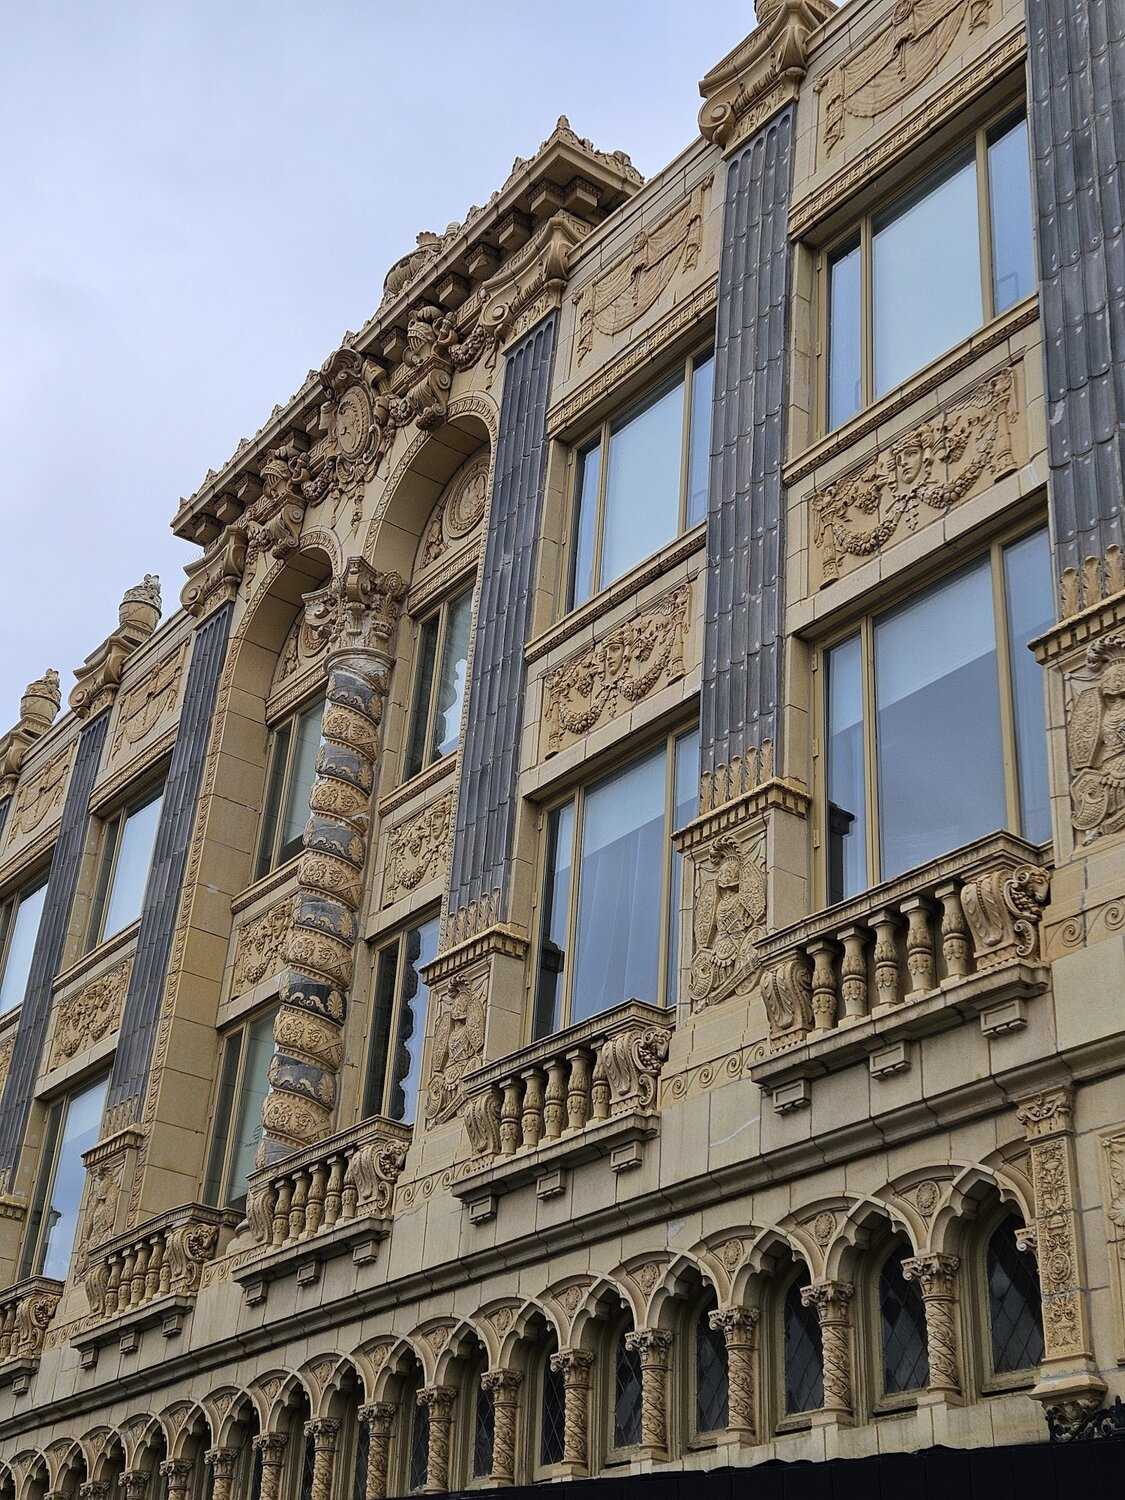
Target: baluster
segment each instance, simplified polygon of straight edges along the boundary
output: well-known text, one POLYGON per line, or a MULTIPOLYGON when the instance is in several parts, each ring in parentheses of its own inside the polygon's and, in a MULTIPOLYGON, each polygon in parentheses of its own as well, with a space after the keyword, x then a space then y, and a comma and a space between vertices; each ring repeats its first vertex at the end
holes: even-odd
POLYGON ((303 1235, 305 1224, 305 1210, 308 1196, 309 1178, 307 1171, 302 1170, 294 1174, 294 1188, 290 1206, 288 1235, 291 1241, 299 1240, 303 1235))
POLYGON ((327 1163, 321 1162, 315 1165, 312 1171, 306 1214, 306 1236, 316 1235, 323 1219, 323 1208, 327 1178, 327 1163))
POLYGON ((159 1281, 159 1293, 163 1295, 168 1293, 171 1288, 172 1263, 167 1254, 167 1238, 163 1237, 161 1241, 160 1252, 159 1281))
POLYGON ((10 1356, 14 1311, 10 1304, 5 1306, 0 1314, 0 1362, 6 1361, 10 1356))
POLYGON ((142 1240, 136 1248, 131 1295, 131 1305, 136 1306, 143 1303, 147 1281, 147 1268, 150 1256, 150 1249, 147 1241, 142 1240))
POLYGON ((164 1242, 163 1233, 159 1232, 152 1238, 145 1287, 145 1300, 155 1297, 161 1289, 161 1270, 164 1258, 164 1242))
POLYGON ((350 1172, 350 1155, 349 1164, 345 1172, 341 1196, 341 1205, 340 1216, 343 1221, 349 1221, 355 1218, 358 1204, 358 1190, 350 1172))
POLYGON ((868 934, 864 928, 857 926, 848 926, 837 935, 844 945, 844 953, 841 965, 841 982, 840 987, 843 1006, 843 1020, 856 1020, 868 1015, 868 987, 865 948, 868 934))
POLYGON ((808 945, 807 951, 813 960, 812 991, 811 999, 815 1030, 822 1031, 835 1027, 837 1016, 837 990, 834 964, 835 944, 827 939, 818 939, 808 945))
POLYGON ((590 1066, 588 1054, 580 1049, 566 1054, 569 1065, 569 1077, 566 1100, 568 1130, 582 1130, 590 1117, 591 1102, 590 1066))
POLYGON ((500 1124, 500 1146, 502 1154, 511 1156, 518 1151, 520 1144, 520 1084, 518 1078, 510 1078, 503 1082, 503 1099, 500 1124))
POLYGON ((910 978, 910 994, 920 994, 933 989, 935 984, 933 938, 930 925, 931 910, 928 902, 922 896, 913 896, 900 903, 900 911, 906 916, 908 924, 907 939, 907 965, 910 978))
POLYGON ((136 1260, 135 1247, 130 1247, 124 1253, 119 1291, 119 1304, 120 1310, 125 1311, 132 1305, 132 1279, 136 1260))
POLYGON ((562 1058, 554 1058, 547 1064, 547 1082, 544 1106, 544 1135, 547 1140, 554 1140, 561 1136, 566 1116, 565 1106, 566 1096, 566 1067, 562 1058))
POLYGON ((590 1091, 591 1109, 591 1117, 596 1120, 604 1120, 609 1118, 610 1110, 610 1085, 599 1053, 594 1069, 590 1091))
POLYGON ((120 1255, 114 1254, 108 1260, 108 1271, 104 1305, 107 1316, 116 1312, 118 1308, 121 1267, 120 1255))
POLYGON ((272 1242, 274 1247, 278 1248, 284 1245, 288 1231, 289 1221, 289 1210, 292 1193, 292 1183, 288 1177, 282 1177, 277 1186, 273 1225, 272 1242))
POLYGON ((524 1082, 524 1095, 521 1122, 524 1146, 529 1149, 537 1147, 543 1134, 543 1077, 538 1069, 532 1068, 525 1071, 522 1075, 524 1082))
POLYGON ((963 977, 970 972, 970 946, 966 923, 961 903, 959 882, 951 880, 940 884, 935 891, 935 895, 942 905, 941 928, 941 942, 943 959, 948 976, 954 978, 963 977))
POLYGON ((876 1010, 885 1010, 897 1005, 900 999, 899 990, 898 955, 896 936, 898 921, 897 914, 887 908, 874 913, 870 920, 876 938, 873 953, 876 993, 876 1010))
POLYGON ((324 1226, 330 1229, 338 1220, 340 1216, 344 1170, 344 1159, 338 1152, 330 1159, 328 1179, 324 1199, 324 1226))

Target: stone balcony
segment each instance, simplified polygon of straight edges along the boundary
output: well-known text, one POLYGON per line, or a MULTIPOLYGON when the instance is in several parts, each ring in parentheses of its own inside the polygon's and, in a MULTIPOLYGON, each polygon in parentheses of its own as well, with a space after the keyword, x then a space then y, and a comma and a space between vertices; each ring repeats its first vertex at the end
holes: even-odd
POLYGON ((264 1302, 271 1281, 292 1273, 302 1286, 318 1281, 324 1261, 349 1252, 357 1264, 373 1260, 391 1228, 395 1189, 412 1135, 412 1127, 381 1117, 374 1117, 289 1156, 249 1177, 247 1225, 256 1247, 232 1273, 250 1303, 264 1302))
POLYGON ((547 1198, 564 1191, 567 1171, 577 1163, 606 1157, 615 1173, 639 1166, 646 1142, 659 1132, 659 1118, 655 1108, 657 1080, 669 1050, 672 1020, 668 1011, 633 999, 611 1010, 576 1024, 466 1076, 465 1125, 479 1165, 453 1185, 453 1194, 467 1204, 471 1220, 482 1223, 495 1215, 500 1195, 534 1179, 538 1196, 547 1198))
POLYGON ((179 1335, 195 1302, 204 1265, 221 1254, 238 1218, 230 1212, 195 1203, 171 1209, 128 1231, 118 1234, 87 1251, 83 1278, 91 1312, 70 1340, 79 1351, 82 1367, 93 1368, 101 1348, 116 1341, 124 1354, 138 1350, 145 1329, 158 1326, 165 1339, 179 1335))
POLYGON ((1041 850, 1012 835, 998 832, 771 935, 762 946, 762 994, 770 1026, 770 1056, 751 1067, 751 1078, 769 1092, 780 1113, 809 1104, 809 1080, 866 1058, 873 1077, 885 1076, 910 1067, 910 1042, 977 1016, 986 1036, 1024 1027, 1027 1003, 1048 988, 1049 976, 1040 954, 1039 925, 1050 887, 1050 873, 1040 865, 1041 850))
POLYGON ((53 1318, 63 1290, 63 1282, 47 1277, 37 1276, 17 1282, 0 1295, 0 1386, 11 1385, 16 1394, 26 1393, 39 1362, 46 1330, 53 1318))

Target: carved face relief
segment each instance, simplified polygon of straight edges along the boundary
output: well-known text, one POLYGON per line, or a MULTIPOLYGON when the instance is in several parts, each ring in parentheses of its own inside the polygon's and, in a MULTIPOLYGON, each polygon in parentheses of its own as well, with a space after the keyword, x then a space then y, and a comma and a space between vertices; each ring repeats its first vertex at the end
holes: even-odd
POLYGON ((465 539, 481 524, 487 507, 490 465, 487 456, 467 464, 451 480, 430 521, 423 541, 420 565, 425 568, 439 561, 451 548, 465 539))

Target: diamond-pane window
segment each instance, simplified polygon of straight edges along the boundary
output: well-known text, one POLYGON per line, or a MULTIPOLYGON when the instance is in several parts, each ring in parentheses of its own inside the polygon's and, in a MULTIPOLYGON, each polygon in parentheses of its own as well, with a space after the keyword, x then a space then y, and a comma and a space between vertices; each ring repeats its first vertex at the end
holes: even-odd
POLYGON ((987 1250, 987 1272, 993 1367, 995 1374, 1001 1374, 1033 1368, 1040 1363, 1044 1352, 1040 1287, 1034 1255, 1020 1251, 1016 1242, 1017 1218, 1011 1215, 992 1233, 987 1250))
POLYGON ((565 1387, 562 1373, 551 1368, 550 1358, 556 1347, 553 1341, 544 1357, 542 1379, 542 1394, 540 1420, 540 1462, 544 1467, 562 1462, 564 1454, 565 1410, 565 1387))
POLYGON ((355 1452, 355 1461, 353 1469, 352 1500, 366 1500, 367 1480, 367 1471, 370 1437, 370 1427, 368 1423, 360 1421, 357 1425, 355 1452))
POLYGON ((474 1479, 489 1477, 492 1467, 495 1420, 494 1394, 480 1386, 478 1379, 478 1384, 474 1416, 473 1452, 472 1471, 474 1479))
POLYGON ((411 1492, 422 1490, 426 1483, 428 1464, 429 1434, 429 1415, 428 1408, 415 1405, 412 1414, 409 1457, 409 1488, 411 1492))
POLYGON ((787 1414, 796 1414, 819 1409, 823 1404, 823 1370, 821 1332, 815 1307, 805 1306, 801 1297, 801 1287, 808 1284, 808 1277, 791 1283, 786 1296, 784 1308, 784 1351, 785 1409, 787 1414))
POLYGON ((708 1317, 713 1305, 709 1302, 702 1307, 697 1321, 695 1345, 696 1363, 696 1430, 701 1433, 713 1432, 726 1428, 728 1424, 728 1372, 726 1342, 721 1331, 711 1328, 708 1317))
POLYGON ((306 1437, 303 1452, 300 1494, 301 1500, 311 1500, 315 1465, 315 1445, 311 1437, 306 1437))
POLYGON ((902 1272, 901 1247, 896 1246, 884 1263, 879 1282, 879 1304, 882 1334, 884 1392, 888 1395, 919 1390, 928 1385, 929 1373, 924 1304, 917 1282, 907 1282, 902 1272))
POLYGON ((624 1331, 618 1341, 615 1365, 614 1408, 614 1447, 621 1448, 635 1446, 641 1442, 641 1414, 642 1380, 639 1352, 626 1348, 624 1331))

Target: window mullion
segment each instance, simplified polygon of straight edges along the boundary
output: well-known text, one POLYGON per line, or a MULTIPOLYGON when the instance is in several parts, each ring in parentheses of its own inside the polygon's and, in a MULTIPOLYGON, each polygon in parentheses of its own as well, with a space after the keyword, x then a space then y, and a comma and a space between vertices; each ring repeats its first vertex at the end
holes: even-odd
POLYGON ((600 592, 602 585, 601 573, 602 569, 605 502, 608 483, 609 450, 611 439, 611 429, 608 421, 602 424, 599 441, 600 445, 599 474, 595 513, 595 540, 591 586, 591 597, 600 592))
POLYGON ((276 826, 274 831, 271 861, 271 869, 276 868, 279 860, 285 823, 287 818, 289 797, 297 748, 300 737, 300 715, 296 714, 293 718, 286 748, 285 766, 280 788, 276 826))
POLYGON ((1003 564, 1003 547, 995 542, 990 550, 990 559, 1001 728, 1001 738, 1005 796, 1005 815, 1008 828, 1018 835, 1021 831, 1018 763, 1015 751, 1015 717, 1012 693, 1012 668, 1008 627, 1008 617, 1003 564))
MULTIPOLYGON (((382 1114, 389 1119, 391 1104, 391 1091, 394 1083, 399 1030, 401 1023, 403 989, 405 981, 405 942, 409 927, 400 932, 395 940, 395 980, 391 1011, 388 1020, 388 1037, 382 1089, 382 1114)), ((376 969, 376 982, 379 973, 376 969)))
POLYGON ((437 635, 435 647, 434 670, 432 676, 426 726, 426 734, 423 758, 423 769, 432 763, 437 758, 434 753, 434 740, 438 698, 440 694, 447 635, 449 602, 445 600, 439 608, 437 635))
POLYGON ((666 1007, 669 1001, 668 988, 669 931, 672 915, 670 907, 672 861, 674 856, 671 844, 675 804, 675 751, 676 735, 671 733, 665 740, 665 778, 664 845, 661 902, 660 946, 658 976, 658 998, 666 1007))
POLYGON ((875 387, 874 370, 874 298, 873 245, 872 221, 869 215, 862 220, 860 231, 861 255, 861 320, 862 403, 865 408, 873 401, 875 387))
POLYGON ((879 883, 881 863, 881 838, 879 822, 879 793, 878 752, 875 681, 874 632, 872 619, 866 616, 861 625, 861 656, 864 732, 864 765, 869 885, 879 883))
MULTIPOLYGON (((245 1021, 239 1028, 239 1052, 235 1083, 230 1102, 230 1113, 227 1125, 228 1138, 226 1145, 220 1189, 220 1199, 224 1206, 229 1202, 234 1160, 237 1147, 237 1122, 244 1083, 249 1021, 245 1021)), ((216 1124, 218 1110, 222 1103, 221 1098, 216 1101, 216 1124)))
POLYGON ((580 788, 573 796, 574 813, 572 835, 571 864, 571 884, 567 922, 567 946, 564 963, 560 1024, 563 1028, 571 1023, 575 962, 575 950, 581 882, 580 853, 582 847, 585 797, 584 789, 580 788))
POLYGON ((689 480, 691 424, 694 378, 694 357, 689 355, 685 360, 681 422, 680 484, 679 503, 679 521, 677 535, 682 534, 686 528, 689 480))
POLYGON ((975 153, 977 184, 978 224, 982 320, 986 325, 995 315, 993 283, 990 195, 986 131, 982 129, 977 132, 975 139, 975 153))

